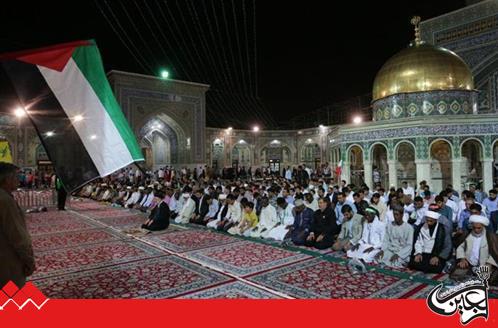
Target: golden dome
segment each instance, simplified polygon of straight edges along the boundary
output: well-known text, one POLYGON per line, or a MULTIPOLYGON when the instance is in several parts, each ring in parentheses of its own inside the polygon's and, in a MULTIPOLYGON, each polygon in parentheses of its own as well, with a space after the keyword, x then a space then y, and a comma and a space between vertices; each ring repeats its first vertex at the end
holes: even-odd
POLYGON ((455 53, 447 49, 420 42, 413 42, 409 47, 401 51, 389 59, 383 66, 377 74, 373 86, 373 101, 395 94, 404 93, 441 90, 473 90, 474 86, 472 73, 464 61, 455 53))

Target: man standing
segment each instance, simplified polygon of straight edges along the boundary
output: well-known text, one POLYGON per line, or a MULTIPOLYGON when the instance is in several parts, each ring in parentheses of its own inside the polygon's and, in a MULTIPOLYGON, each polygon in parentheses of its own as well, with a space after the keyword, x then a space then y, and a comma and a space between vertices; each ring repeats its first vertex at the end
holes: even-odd
MULTIPOLYGON (((488 195, 489 193, 489 196, 483 200, 482 204, 486 207, 487 211, 486 213, 489 220, 496 217, 496 215, 492 213, 498 211, 498 204, 497 191, 494 189, 490 189, 488 195)), ((490 221, 492 231, 496 231, 498 227, 497 226, 497 222, 490 221)))
POLYGON ((55 183, 57 194, 57 206, 59 211, 63 211, 65 210, 65 206, 67 195, 67 193, 59 177, 56 177, 56 185, 55 183))
POLYGON ((403 194, 411 197, 411 200, 414 200, 415 196, 415 191, 413 187, 409 186, 407 181, 403 181, 402 184, 402 186, 403 194))
POLYGON ((11 280, 20 288, 26 283, 26 277, 30 276, 35 270, 35 264, 32 246, 31 239, 28 233, 23 212, 18 206, 11 193, 16 190, 18 185, 17 172, 18 168, 14 165, 9 163, 0 163, 0 288, 4 286, 11 280))

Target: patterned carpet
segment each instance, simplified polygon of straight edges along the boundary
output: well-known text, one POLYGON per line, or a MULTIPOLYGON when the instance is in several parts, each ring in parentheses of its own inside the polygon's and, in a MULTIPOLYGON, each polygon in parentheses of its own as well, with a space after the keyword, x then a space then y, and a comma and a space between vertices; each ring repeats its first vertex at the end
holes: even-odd
POLYGON ((239 241, 239 239, 226 235, 210 231, 202 230, 186 230, 182 231, 177 231, 166 234, 152 235, 142 238, 149 241, 154 244, 165 248, 174 252, 184 252, 207 248, 209 247, 222 245, 239 241))
POLYGON ((354 275, 349 272, 343 253, 329 250, 319 251, 304 247, 282 247, 279 243, 231 236, 227 234, 211 231, 199 226, 171 224, 166 231, 143 234, 134 234, 129 232, 137 229, 145 220, 145 214, 117 208, 87 200, 71 200, 71 210, 60 212, 50 208, 48 212, 27 214, 27 224, 32 237, 38 271, 30 278, 49 298, 257 298, 424 298, 437 283, 447 280, 447 275, 424 275, 420 273, 413 274, 405 270, 390 270, 373 266, 367 274, 354 275))
POLYGON ((179 298, 190 299, 277 299, 281 297, 279 297, 273 294, 257 288, 248 284, 239 282, 232 282, 202 291, 189 294, 179 298))
POLYGON ((100 298, 104 299, 115 298, 166 298, 175 297, 204 288, 228 281, 229 277, 204 268, 198 265, 174 256, 163 256, 163 257, 147 259, 123 264, 104 267, 88 271, 82 271, 46 279, 35 281, 36 286, 49 298, 100 298))
POLYGON ((78 231, 55 233, 33 236, 32 239, 35 252, 42 252, 65 247, 72 247, 95 243, 105 242, 122 238, 123 236, 106 229, 95 229, 91 230, 78 231))
POLYGON ((37 265, 37 270, 32 278, 33 280, 45 277, 92 269, 105 266, 115 265, 127 262, 149 258, 156 256, 166 255, 157 249, 136 241, 112 241, 104 243, 86 245, 82 245, 77 247, 65 248, 43 252, 36 252, 35 257, 37 265))
POLYGON ((239 276, 244 276, 248 275, 285 265, 305 259, 310 258, 310 256, 262 244, 246 241, 239 242, 221 246, 217 246, 187 253, 186 257, 204 265, 211 267, 239 276))

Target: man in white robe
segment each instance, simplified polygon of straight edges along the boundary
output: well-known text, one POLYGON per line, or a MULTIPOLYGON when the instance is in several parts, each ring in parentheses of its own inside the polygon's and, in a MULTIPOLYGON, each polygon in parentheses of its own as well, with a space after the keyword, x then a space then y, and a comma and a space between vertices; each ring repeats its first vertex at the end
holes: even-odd
POLYGON ((195 210, 196 207, 195 202, 191 197, 191 196, 190 192, 183 192, 182 196, 184 203, 178 215, 175 219, 175 223, 181 223, 185 224, 189 223, 190 220, 194 214, 195 210))
POLYGON ((369 263, 373 262, 375 257, 381 250, 382 245, 386 229, 385 223, 382 222, 378 219, 377 212, 373 207, 369 207, 365 209, 365 219, 363 226, 362 237, 357 244, 352 247, 347 253, 348 257, 364 261, 365 263, 369 263))
POLYGON ((489 220, 486 216, 476 215, 471 215, 469 219, 472 229, 470 233, 466 238, 464 242, 459 245, 456 251, 457 264, 454 270, 450 275, 450 278, 457 281, 463 281, 474 276, 473 268, 487 265, 490 269, 490 278, 493 278, 487 282, 491 285, 495 284, 498 256, 498 247, 497 236, 491 232, 486 232, 486 228, 489 224, 489 220))
POLYGON ((402 184, 402 186, 403 194, 411 197, 411 200, 414 200, 415 196, 415 192, 414 188, 408 185, 407 181, 403 181, 402 184))
POLYGON ((261 200, 262 209, 259 218, 259 222, 257 226, 252 230, 250 236, 254 238, 267 238, 269 231, 275 227, 279 223, 279 219, 278 219, 276 210, 273 206, 269 204, 269 199, 266 197, 262 197, 261 200))
POLYGON ((371 198, 370 202, 370 206, 376 209, 379 213, 379 220, 383 222, 385 222, 385 218, 387 210, 387 206, 380 200, 381 197, 379 193, 374 193, 371 198))
POLYGON ((240 203, 236 199, 236 195, 230 193, 227 197, 226 201, 228 205, 227 215, 218 223, 217 228, 219 230, 228 231, 232 227, 237 225, 242 219, 242 207, 240 203))
POLYGON ((139 200, 141 196, 141 194, 144 188, 142 187, 140 187, 134 191, 131 196, 127 201, 125 205, 126 208, 133 208, 134 206, 139 200))
POLYGON ((382 250, 377 254, 376 259, 378 262, 390 267, 399 268, 406 267, 409 261, 413 246, 413 238, 414 230, 412 226, 406 222, 403 221, 403 216, 404 212, 403 208, 393 208, 394 222, 387 224, 386 232, 382 246, 382 250))
POLYGON ((280 197, 277 200, 277 216, 279 220, 279 225, 272 229, 268 234, 268 238, 274 239, 279 241, 283 241, 290 230, 294 222, 293 205, 287 203, 284 198, 280 197))
POLYGON ((216 229, 218 225, 218 224, 226 215, 228 211, 228 205, 226 201, 227 195, 225 194, 220 194, 218 197, 219 209, 218 207, 217 213, 216 213, 214 218, 205 225, 209 228, 216 229))
POLYGON ((405 211, 409 214, 409 218, 408 223, 417 226, 421 224, 426 212, 428 209, 428 204, 424 202, 422 197, 419 196, 415 197, 415 198, 413 203, 405 207, 405 211))

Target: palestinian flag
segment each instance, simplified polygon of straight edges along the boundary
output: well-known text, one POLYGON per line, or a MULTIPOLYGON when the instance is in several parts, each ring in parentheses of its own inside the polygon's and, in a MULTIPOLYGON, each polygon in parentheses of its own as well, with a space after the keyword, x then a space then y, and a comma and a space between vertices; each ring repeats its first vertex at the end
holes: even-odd
POLYGON ((0 60, 15 89, 20 102, 37 131, 39 137, 50 159, 54 164, 56 172, 68 191, 74 191, 93 179, 108 175, 136 161, 143 161, 143 156, 134 135, 115 98, 106 77, 97 45, 92 40, 69 43, 38 49, 12 53, 0 56, 0 60))

